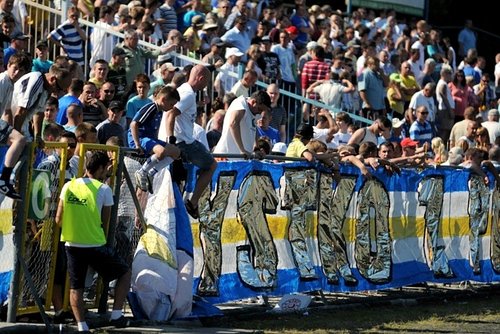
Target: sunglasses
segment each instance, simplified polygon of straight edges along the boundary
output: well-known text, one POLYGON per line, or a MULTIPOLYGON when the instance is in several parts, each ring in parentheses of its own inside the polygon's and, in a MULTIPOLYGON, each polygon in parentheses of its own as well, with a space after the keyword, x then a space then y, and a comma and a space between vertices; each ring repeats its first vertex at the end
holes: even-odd
POLYGON ((420 114, 425 115, 429 114, 429 112, 420 112, 420 114))
POLYGON ((104 90, 103 89, 104 93, 113 93, 116 91, 112 90, 104 90))
POLYGON ((68 148, 74 149, 75 147, 76 149, 77 144, 75 143, 68 143, 68 148))

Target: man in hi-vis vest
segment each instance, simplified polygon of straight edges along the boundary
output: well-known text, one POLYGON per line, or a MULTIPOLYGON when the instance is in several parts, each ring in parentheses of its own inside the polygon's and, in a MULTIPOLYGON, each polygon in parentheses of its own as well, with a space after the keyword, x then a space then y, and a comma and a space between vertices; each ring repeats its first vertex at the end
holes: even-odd
POLYGON ((65 242, 65 246, 70 280, 70 303, 80 332, 89 332, 89 328, 85 320, 85 312, 83 302, 83 290, 85 286, 85 279, 88 266, 92 267, 107 282, 118 278, 115 289, 115 297, 110 321, 110 325, 117 327, 127 327, 127 319, 124 318, 122 310, 124 302, 130 286, 130 269, 123 259, 117 256, 113 249, 106 246, 106 237, 102 227, 109 222, 113 200, 112 191, 109 186, 100 181, 105 179, 111 162, 106 152, 96 151, 86 160, 86 172, 84 176, 67 182, 62 189, 56 216, 56 223, 61 226, 61 241, 65 242))

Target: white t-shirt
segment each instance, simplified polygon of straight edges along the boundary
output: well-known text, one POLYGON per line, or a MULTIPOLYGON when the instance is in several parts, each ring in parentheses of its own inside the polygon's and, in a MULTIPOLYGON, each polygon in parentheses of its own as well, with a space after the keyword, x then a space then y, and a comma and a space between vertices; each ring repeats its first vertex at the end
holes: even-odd
MULTIPOLYGON (((174 135, 177 139, 177 142, 185 142, 186 144, 190 144, 195 140, 193 136, 193 130, 197 112, 196 99, 196 94, 192 88, 188 83, 183 83, 177 90, 180 96, 180 101, 176 103, 175 107, 180 111, 180 115, 175 118, 174 135)), ((166 118, 167 113, 164 113, 161 124, 158 136, 159 140, 167 141, 166 134, 166 118)))
POLYGON ((97 27, 93 30, 90 36, 90 40, 92 48, 91 55, 90 63, 90 67, 93 67, 97 60, 103 59, 109 62, 111 60, 113 48, 115 47, 114 39, 113 35, 100 28, 112 29, 112 26, 105 22, 99 21, 96 24, 97 27))
MULTIPOLYGON (((44 113, 46 101, 48 97, 48 93, 44 88, 44 81, 43 74, 39 72, 31 72, 22 76, 14 85, 12 100, 12 110, 14 114, 18 107, 22 107, 27 109, 27 115, 22 127, 22 132, 27 138, 31 138, 29 131, 28 125, 35 113, 44 113)), ((40 136, 41 134, 41 129, 40 130, 40 136)))
POLYGON ((0 96, 2 97, 0 100, 0 117, 4 113, 6 109, 10 109, 11 107, 12 98, 13 90, 13 83, 9 76, 7 75, 7 71, 0 73, 0 96))
POLYGON ((433 97, 426 97, 423 93, 422 91, 419 91, 412 95, 409 105, 409 107, 416 110, 418 106, 426 106, 428 111, 429 111, 429 115, 427 119, 428 121, 433 122, 435 121, 436 113, 436 107, 435 102, 433 97))
POLYGON ((249 152, 252 152, 254 147, 256 135, 256 118, 250 110, 246 98, 240 97, 233 101, 228 109, 224 118, 223 128, 221 137, 218 143, 213 150, 214 153, 220 153, 237 154, 241 153, 232 134, 230 127, 230 123, 233 114, 240 110, 245 110, 244 115, 240 122, 241 137, 244 149, 249 152))
POLYGON ((193 132, 193 136, 195 139, 196 140, 203 144, 208 151, 210 151, 210 149, 208 143, 205 129, 195 122, 194 125, 193 132))

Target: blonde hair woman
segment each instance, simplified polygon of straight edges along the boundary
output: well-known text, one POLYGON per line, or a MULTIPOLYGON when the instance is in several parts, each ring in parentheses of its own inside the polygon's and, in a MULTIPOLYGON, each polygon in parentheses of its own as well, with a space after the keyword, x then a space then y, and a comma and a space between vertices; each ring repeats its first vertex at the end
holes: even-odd
POLYGON ((254 70, 257 74, 259 80, 262 80, 263 76, 262 70, 258 65, 257 61, 261 56, 261 52, 258 44, 251 44, 247 52, 248 60, 246 67, 246 70, 254 70))
POLYGON ((448 153, 445 147, 443 140, 439 137, 436 137, 432 139, 431 144, 432 151, 434 152, 434 162, 439 165, 447 161, 448 157, 448 153))

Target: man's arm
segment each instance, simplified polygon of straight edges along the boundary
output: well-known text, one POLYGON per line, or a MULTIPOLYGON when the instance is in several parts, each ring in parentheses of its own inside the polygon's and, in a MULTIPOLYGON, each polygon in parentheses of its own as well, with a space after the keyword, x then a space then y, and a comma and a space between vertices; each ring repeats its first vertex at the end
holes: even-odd
POLYGON ((144 153, 141 146, 140 147, 139 129, 139 125, 137 121, 132 121, 130 124, 130 132, 132 136, 136 148, 139 152, 144 153))
POLYGON ((366 130, 365 128, 363 128, 356 130, 356 131, 351 137, 348 142, 348 145, 357 144, 361 141, 363 135, 366 130))
POLYGON ((101 212, 101 221, 103 225, 103 226, 107 226, 108 222, 109 223, 111 215, 111 212, 112 206, 103 206, 101 212))
POLYGON ((167 112, 167 120, 166 125, 167 129, 166 130, 167 142, 170 136, 174 136, 174 131, 175 121, 176 117, 180 115, 182 113, 175 107, 168 111, 167 112))
POLYGON ((55 219, 56 224, 60 227, 62 226, 62 222, 63 208, 63 200, 60 199, 58 203, 58 206, 55 219))
POLYGON ((238 110, 231 114, 230 117, 229 123, 231 135, 232 135, 238 148, 242 154, 251 154, 251 152, 246 151, 242 140, 241 133, 241 128, 240 123, 245 113, 244 109, 240 110, 238 110))

